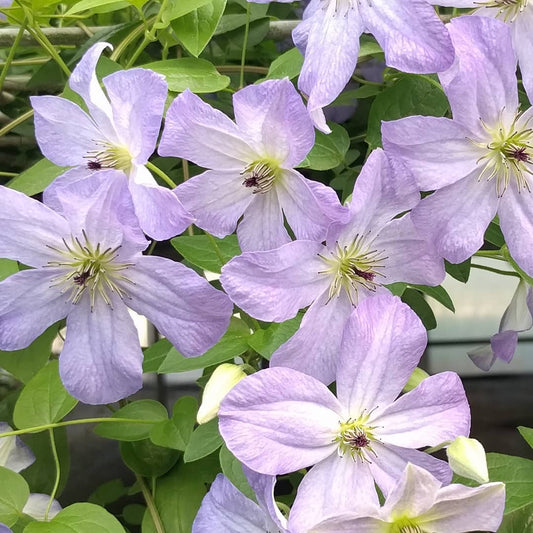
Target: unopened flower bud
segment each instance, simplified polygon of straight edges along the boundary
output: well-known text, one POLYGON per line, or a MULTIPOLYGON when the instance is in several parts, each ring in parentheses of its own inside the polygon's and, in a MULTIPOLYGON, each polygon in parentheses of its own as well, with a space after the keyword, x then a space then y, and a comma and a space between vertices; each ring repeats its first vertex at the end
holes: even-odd
POLYGON ((408 392, 415 388, 425 379, 429 377, 429 374, 420 368, 418 366, 413 372, 410 377, 403 389, 404 392, 408 392))
POLYGON ((475 439, 459 436, 446 448, 449 464, 452 469, 456 474, 476 481, 480 483, 485 483, 489 481, 489 477, 486 459, 485 451, 481 443, 475 439))
POLYGON ((202 424, 209 422, 217 416, 220 404, 224 398, 237 383, 247 375, 240 365, 226 363, 217 367, 206 384, 203 394, 201 404, 197 414, 197 423, 202 424))

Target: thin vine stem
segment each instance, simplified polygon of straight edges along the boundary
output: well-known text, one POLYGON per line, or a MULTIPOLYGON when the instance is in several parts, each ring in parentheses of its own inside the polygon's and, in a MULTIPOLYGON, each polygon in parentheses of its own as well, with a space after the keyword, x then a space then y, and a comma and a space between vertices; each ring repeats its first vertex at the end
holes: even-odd
POLYGON ((472 268, 476 268, 480 270, 484 270, 487 271, 501 275, 509 276, 513 277, 520 278, 520 276, 517 272, 507 271, 480 264, 472 263, 471 266, 472 268))
POLYGON ((141 488, 142 493, 147 505, 149 512, 154 524, 157 533, 165 533, 165 529, 151 493, 146 484, 143 478, 139 475, 135 474, 137 482, 141 488))
POLYGON ((19 125, 28 119, 32 117, 34 113, 33 109, 31 109, 26 112, 10 122, 0 129, 0 138, 6 134, 19 125))
POLYGON ((148 169, 152 171, 156 174, 167 183, 170 187, 175 188, 177 187, 177 185, 167 174, 152 163, 148 162, 145 164, 148 169))
POLYGON ((61 468, 56 445, 53 429, 49 429, 50 440, 54 462, 56 469, 56 477, 49 501, 44 514, 44 520, 47 521, 49 512, 51 508, 53 502, 58 491, 60 481, 61 473, 61 468))
POLYGON ((8 72, 11 65, 15 56, 18 46, 23 36, 27 23, 27 19, 24 19, 12 47, 10 49, 7 57, 0 74, 0 92, 1 92, 8 72))
POLYGON ((244 78, 246 58, 246 52, 248 40, 249 33, 250 19, 250 3, 246 1, 246 20, 244 36, 243 41, 243 47, 241 57, 240 73, 239 88, 244 88, 244 78))

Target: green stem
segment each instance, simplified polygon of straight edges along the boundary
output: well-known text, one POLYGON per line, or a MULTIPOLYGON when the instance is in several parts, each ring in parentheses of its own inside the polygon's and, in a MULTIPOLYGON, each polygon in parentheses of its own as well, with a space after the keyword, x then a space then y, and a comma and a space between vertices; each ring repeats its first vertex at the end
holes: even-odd
POLYGON ((515 277, 520 278, 519 274, 515 273, 517 272, 506 271, 483 265, 472 263, 470 267, 479 269, 502 275, 515 277))
POLYGON ((444 93, 444 90, 440 83, 435 80, 429 76, 425 75, 419 75, 419 77, 423 78, 431 84, 437 88, 442 92, 444 93))
POLYGON ((162 179, 172 188, 176 188, 177 184, 164 172, 152 163, 148 162, 145 164, 148 169, 152 171, 156 174, 162 179))
POLYGON ((533 286, 533 278, 529 276, 526 272, 524 272, 521 268, 515 261, 511 255, 506 244, 502 247, 502 251, 505 258, 516 272, 520 278, 524 279, 529 285, 533 286))
POLYGON ((239 88, 244 88, 244 77, 246 57, 246 50, 248 41, 250 20, 250 3, 246 1, 246 20, 245 31, 243 41, 243 47, 241 57, 240 75, 239 88))
POLYGON ((56 469, 56 477, 52 491, 50 495, 50 499, 46 508, 44 515, 44 520, 47 521, 49 512, 56 495, 58 491, 60 480, 61 473, 61 469, 58 455, 55 441, 53 429, 48 429, 49 433, 52 451, 54 461, 56 469))
POLYGON ((217 71, 221 73, 226 73, 239 72, 244 69, 244 72, 253 73, 264 75, 268 74, 269 69, 265 67, 248 65, 244 65, 244 67, 241 65, 221 65, 216 67, 217 71))
POLYGON ((23 429, 0 433, 0 438, 17 435, 36 433, 54 428, 91 423, 98 423, 115 422, 124 423, 147 424, 155 424, 159 422, 155 420, 134 419, 102 417, 102 418, 79 419, 75 420, 53 423, 23 429))
POLYGON ((352 79, 357 82, 363 85, 369 85, 382 87, 384 83, 377 82, 373 82, 360 77, 354 74, 352 74, 352 79))
POLYGON ((10 49, 7 57, 0 74, 0 93, 2 90, 4 82, 17 50, 19 44, 21 40, 25 30, 28 20, 24 19, 23 23, 20 27, 19 31, 17 34, 15 41, 10 49))
POLYGON ((0 176, 9 177, 15 177, 19 174, 16 173, 0 171, 0 176))
POLYGON ((479 257, 483 257, 490 258, 496 260, 503 261, 507 261, 503 256, 502 258, 502 254, 501 250, 480 250, 474 254, 474 256, 479 257))
POLYGON ((7 124, 2 128, 0 130, 0 138, 6 134, 23 122, 28 119, 32 117, 34 112, 32 108, 25 113, 7 124))
POLYGON ((142 493, 147 505, 149 512, 154 524, 157 533, 165 533, 165 529, 158 511, 153 498, 144 480, 140 475, 136 474, 136 479, 138 483, 141 488, 142 493))
POLYGON ((222 266, 227 262, 222 254, 220 249, 213 236, 209 233, 205 231, 204 232, 207 237, 210 242, 210 243, 215 251, 216 254, 220 262, 220 265, 222 266))
MULTIPOLYGON (((110 56, 111 60, 117 61, 121 56, 130 44, 140 37, 145 30, 146 24, 143 20, 143 23, 136 28, 123 39, 120 43, 114 50, 110 56)), ((155 20, 155 16, 147 21, 149 23, 155 20)))

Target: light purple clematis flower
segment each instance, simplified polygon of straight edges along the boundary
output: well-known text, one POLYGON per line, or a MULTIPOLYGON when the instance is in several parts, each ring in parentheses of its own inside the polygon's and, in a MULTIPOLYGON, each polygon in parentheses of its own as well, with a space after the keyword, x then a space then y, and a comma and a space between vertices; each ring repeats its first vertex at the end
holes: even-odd
POLYGON ((505 311, 500 323, 499 332, 491 337, 489 345, 478 347, 468 352, 469 356, 476 366, 487 371, 491 369, 497 358, 507 363, 511 361, 517 347, 518 339, 518 332, 522 332, 533 328, 533 287, 529 286, 524 280, 520 281, 509 305, 505 311))
POLYGON ((516 65, 509 28, 503 22, 486 17, 466 16, 451 20, 449 28, 456 51, 455 64, 439 76, 451 104, 453 119, 415 116, 383 123, 382 130, 384 147, 388 153, 402 158, 415 175, 421 190, 437 192, 422 200, 412 212, 413 221, 422 234, 434 243, 442 256, 454 264, 464 261, 482 246, 485 229, 497 213, 511 255, 526 273, 533 276, 533 177, 533 107, 520 115, 515 71, 516 65))
POLYGON ((456 484, 443 487, 440 481, 425 470, 409 463, 398 483, 391 491, 384 505, 373 516, 363 517, 355 513, 332 517, 313 527, 311 533, 351 533, 355 532, 374 533, 411 533, 420 532, 443 533, 462 533, 478 531, 496 532, 502 520, 505 503, 505 485, 501 483, 490 483, 476 487, 468 487, 456 484))
POLYGON ((0 256, 17 260, 33 268, 16 273, 0 283, 0 350, 17 350, 26 347, 50 325, 66 317, 67 337, 59 361, 61 379, 70 393, 84 402, 93 404, 114 402, 137 391, 142 385, 142 354, 136 330, 127 308, 144 315, 186 356, 200 355, 217 342, 227 328, 232 311, 232 305, 227 296, 214 288, 203 278, 181 264, 159 257, 141 255, 148 243, 139 228, 127 190, 126 176, 107 169, 91 180, 63 188, 59 213, 22 194, 7 188, 0 188, 0 256))
POLYGON ((286 474, 315 464, 301 482, 289 519, 289 530, 293 533, 304 532, 327 516, 377 506, 378 499, 374 483, 388 496, 409 461, 428 470, 443 483, 450 483, 451 471, 448 464, 416 449, 437 444, 469 433, 470 421, 469 406, 459 377, 451 371, 428 377, 413 390, 397 398, 419 361, 427 342, 426 331, 416 314, 397 297, 386 294, 363 301, 353 313, 345 329, 336 376, 337 399, 323 383, 312 377, 289 368, 270 368, 249 376, 236 385, 222 402, 219 413, 219 429, 228 447, 237 458, 250 468, 268 475, 286 474))
POLYGON ((237 234, 242 251, 273 249, 291 240, 284 226, 284 216, 296 237, 302 239, 324 239, 329 223, 339 217, 342 209, 334 191, 323 184, 306 179, 292 168, 303 160, 314 144, 314 129, 303 102, 288 78, 280 80, 272 80, 246 87, 233 95, 235 122, 187 90, 178 96, 168 110, 159 150, 160 155, 186 158, 209 170, 182 183, 176 190, 183 203, 194 215, 196 225, 219 238, 228 235, 234 231, 240 218, 237 234))
POLYGON ((293 40, 305 57, 298 84, 299 89, 309 97, 308 108, 316 127, 325 132, 330 132, 321 109, 331 103, 342 91, 350 79, 356 66, 359 50, 359 37, 364 32, 372 33, 384 50, 387 65, 406 72, 419 73, 430 73, 444 70, 452 64, 454 55, 453 49, 447 30, 436 14, 434 8, 425 0, 311 0, 303 15, 303 21, 293 30, 293 40))
POLYGON ((241 492, 222 474, 218 474, 208 493, 203 500, 192 527, 192 533, 213 533, 213 525, 216 524, 216 533, 288 533, 287 526, 287 521, 280 512, 274 500, 274 488, 277 477, 260 474, 243 466, 246 477, 256 496, 257 503, 251 500, 241 492))
POLYGON ((390 159, 381 149, 371 154, 355 184, 348 215, 345 221, 332 224, 328 232, 326 245, 316 241, 304 240, 292 242, 272 251, 246 253, 231 260, 222 270, 221 282, 231 299, 241 308, 254 317, 266 321, 282 322, 295 316, 299 309, 310 306, 297 333, 273 354, 271 364, 291 367, 311 375, 327 384, 335 380, 336 360, 345 324, 355 305, 366 297, 388 291, 382 285, 402 281, 416 284, 437 285, 444 279, 445 273, 442 259, 434 251, 432 245, 418 235, 408 215, 396 219, 398 214, 411 209, 419 200, 419 194, 413 179, 401 163, 390 159))
POLYGON ((475 8, 475 15, 496 18, 503 21, 509 25, 515 52, 516 52, 522 76, 522 81, 530 101, 533 101, 533 3, 529 0, 438 0, 438 5, 462 8, 475 8))
POLYGON ((45 191, 45 198, 61 194, 62 187, 71 183, 89 178, 101 170, 113 168, 128 176, 128 184, 137 216, 144 232, 156 240, 165 240, 182 232, 192 221, 192 217, 183 207, 174 193, 167 188, 159 186, 145 165, 154 151, 158 136, 167 93, 167 85, 163 77, 149 70, 140 68, 116 72, 104 78, 103 82, 106 92, 101 88, 95 72, 97 62, 104 49, 111 46, 106 43, 97 43, 86 52, 72 73, 69 83, 71 89, 82 97, 88 109, 89 115, 76 104, 66 99, 54 96, 39 96, 30 98, 35 114, 35 128, 37 141, 44 156, 57 165, 77 167, 54 181, 45 191))

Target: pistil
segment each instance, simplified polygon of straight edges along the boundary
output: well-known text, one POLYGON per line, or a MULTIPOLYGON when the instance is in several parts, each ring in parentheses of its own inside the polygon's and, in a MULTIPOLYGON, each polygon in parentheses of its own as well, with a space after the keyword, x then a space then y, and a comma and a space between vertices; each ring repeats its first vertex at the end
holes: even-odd
POLYGON ((123 146, 117 146, 105 141, 101 141, 96 143, 101 145, 102 149, 89 152, 85 157, 88 159, 87 168, 91 170, 98 170, 111 168, 124 171, 126 173, 130 172, 132 165, 132 157, 128 149, 123 146))
POLYGON ((279 174, 279 168, 273 162, 267 161, 257 161, 247 166, 241 173, 244 178, 242 184, 246 187, 253 188, 253 194, 266 193, 271 190, 279 174))

